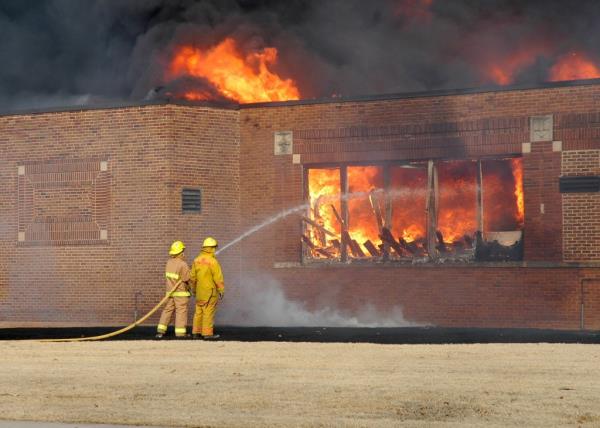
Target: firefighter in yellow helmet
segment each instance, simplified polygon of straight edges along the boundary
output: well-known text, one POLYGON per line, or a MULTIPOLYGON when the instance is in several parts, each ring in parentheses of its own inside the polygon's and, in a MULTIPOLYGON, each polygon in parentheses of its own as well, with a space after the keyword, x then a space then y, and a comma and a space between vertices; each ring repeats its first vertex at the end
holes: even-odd
POLYGON ((213 238, 209 237, 204 240, 202 249, 200 255, 193 261, 190 275, 192 285, 195 285, 195 293, 196 299, 195 312, 193 320, 193 338, 216 339, 220 336, 214 334, 214 319, 218 303, 224 297, 224 281, 221 267, 215 256, 216 249, 219 243, 213 238))
POLYGON ((172 316, 175 311, 175 336, 179 338, 183 338, 187 336, 187 330, 186 332, 188 304, 191 294, 189 289, 190 275, 190 269, 184 258, 185 244, 179 240, 172 243, 169 253, 170 257, 166 264, 165 270, 166 286, 166 292, 169 293, 178 284, 177 288, 172 293, 165 306, 161 315, 157 328, 156 338, 161 339, 166 332, 172 316))

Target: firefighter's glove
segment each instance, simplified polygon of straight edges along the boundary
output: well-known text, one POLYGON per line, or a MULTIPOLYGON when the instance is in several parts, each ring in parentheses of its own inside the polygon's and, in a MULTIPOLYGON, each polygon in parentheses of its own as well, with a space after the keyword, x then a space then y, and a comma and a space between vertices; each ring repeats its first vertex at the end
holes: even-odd
POLYGON ((223 300, 224 294, 224 292, 219 292, 219 300, 223 300))

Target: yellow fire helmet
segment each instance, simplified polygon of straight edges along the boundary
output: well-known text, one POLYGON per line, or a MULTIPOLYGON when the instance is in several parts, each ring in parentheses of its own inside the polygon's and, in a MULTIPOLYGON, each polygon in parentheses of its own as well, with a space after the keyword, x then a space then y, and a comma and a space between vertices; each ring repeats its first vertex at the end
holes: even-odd
POLYGON ((174 242, 173 242, 170 248, 169 255, 173 256, 177 255, 181 253, 185 250, 185 246, 183 242, 181 241, 176 241, 174 242))
POLYGON ((203 243, 203 247, 217 247, 218 245, 217 240, 211 237, 207 237, 204 241, 203 243))

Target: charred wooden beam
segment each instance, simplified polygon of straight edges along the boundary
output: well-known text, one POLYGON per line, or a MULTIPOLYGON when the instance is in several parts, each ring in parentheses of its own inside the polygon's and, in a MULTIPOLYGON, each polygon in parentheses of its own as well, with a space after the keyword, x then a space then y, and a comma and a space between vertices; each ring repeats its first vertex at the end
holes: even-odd
POLYGON ((473 245, 473 238, 470 236, 465 234, 463 238, 468 247, 472 247, 473 245))
POLYGON ((315 251, 316 252, 320 254, 329 259, 331 259, 335 258, 335 254, 334 254, 328 249, 320 248, 316 248, 315 251))
POLYGON ((384 220, 383 218, 380 204, 376 194, 377 190, 371 190, 369 193, 369 199, 378 227, 380 235, 384 226, 384 220))
POLYGON ((347 256, 346 250, 348 241, 347 239, 347 229, 346 224, 344 220, 333 204, 330 204, 331 208, 336 218, 340 225, 340 230, 342 231, 341 236, 341 242, 337 240, 332 241, 333 244, 336 245, 340 252, 343 261, 347 256))
POLYGON ((459 241, 455 241, 450 244, 454 250, 463 250, 465 247, 465 243, 461 240, 457 240, 459 241))
POLYGON ((436 248, 437 248, 436 241, 436 234, 438 218, 438 214, 437 211, 439 199, 438 182, 437 169, 435 164, 431 159, 428 163, 428 183, 426 207, 427 219, 427 233, 426 250, 430 257, 435 258, 437 257, 436 248))
MULTIPOLYGON (((319 195, 316 199, 314 203, 313 210, 313 215, 314 221, 318 224, 322 225, 323 220, 321 214, 321 202, 324 195, 319 195)), ((327 245, 327 241, 325 233, 322 229, 317 229, 315 234, 319 242, 323 247, 327 245)))
POLYGON ((380 236, 383 242, 390 246, 390 247, 394 249, 398 256, 403 256, 404 253, 403 248, 400 244, 400 243, 396 241, 393 235, 389 229, 388 228, 384 227, 380 236))
POLYGON ((417 251, 416 254, 419 255, 423 255, 428 254, 427 242, 425 238, 418 238, 414 241, 410 243, 408 244, 410 245, 414 245, 414 249, 415 247, 417 251))
POLYGON ((415 242, 412 242, 408 243, 405 239, 401 238, 400 237, 399 243, 403 249, 407 250, 410 253, 414 255, 417 251, 417 246, 415 242))
POLYGON ((312 226, 321 231, 327 235, 334 237, 338 237, 335 233, 330 231, 323 226, 312 220, 304 216, 302 216, 302 221, 312 226))
POLYGON ((354 257, 365 257, 365 255, 356 240, 353 240, 347 231, 343 231, 342 234, 342 243, 348 247, 354 257))
POLYGON ((333 204, 330 204, 331 208, 336 218, 340 225, 340 228, 343 229, 345 228, 345 223, 341 216, 333 204))
POLYGON ((437 240, 437 244, 435 248, 440 252, 443 253, 447 252, 448 250, 447 246, 444 240, 442 232, 438 230, 435 233, 437 240))
POLYGON ((352 252, 355 257, 359 257, 363 258, 367 256, 365 254, 363 251, 357 241, 351 238, 350 243, 350 247, 352 252))
MULTIPOLYGON (((369 201, 378 226, 379 235, 381 235, 383 232, 385 221, 382 211, 381 207, 379 194, 381 194, 381 190, 376 190, 374 189, 369 192, 369 201)), ((385 259, 387 259, 389 254, 389 245, 384 242, 383 249, 382 247, 381 252, 385 259)))
POLYGON ((370 240, 368 240, 363 243, 364 246, 373 257, 380 257, 382 253, 380 252, 370 240))
POLYGON ((301 238, 302 242, 308 246, 311 250, 314 250, 316 247, 312 241, 306 235, 302 235, 301 238))
POLYGON ((351 238, 347 230, 342 230, 341 236, 341 240, 342 252, 347 254, 347 248, 349 248, 352 253, 352 249, 350 243, 351 242, 351 238))

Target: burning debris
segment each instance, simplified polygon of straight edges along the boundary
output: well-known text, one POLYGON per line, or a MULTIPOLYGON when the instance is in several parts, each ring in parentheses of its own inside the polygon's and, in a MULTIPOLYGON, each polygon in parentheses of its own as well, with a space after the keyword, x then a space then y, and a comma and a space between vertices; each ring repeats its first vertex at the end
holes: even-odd
POLYGON ((521 158, 472 161, 434 161, 396 165, 341 166, 337 168, 311 168, 307 171, 310 212, 302 219, 306 230, 301 238, 307 259, 319 260, 356 261, 361 260, 410 262, 459 260, 466 261, 509 261, 522 259, 522 231, 524 214, 521 158))

